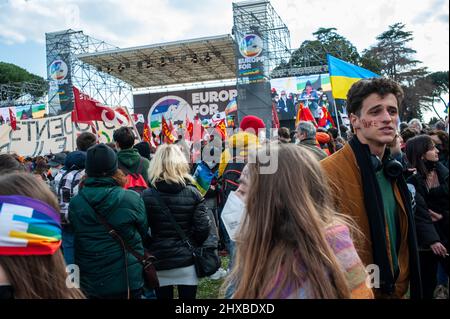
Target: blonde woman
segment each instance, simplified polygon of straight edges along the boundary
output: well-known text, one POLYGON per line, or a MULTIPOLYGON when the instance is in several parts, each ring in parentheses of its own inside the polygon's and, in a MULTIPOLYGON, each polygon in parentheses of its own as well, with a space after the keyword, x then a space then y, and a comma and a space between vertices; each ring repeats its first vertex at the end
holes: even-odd
POLYGON ((190 241, 196 245, 201 245, 208 236, 210 223, 202 197, 200 193, 193 184, 193 179, 189 174, 189 165, 180 148, 175 145, 164 144, 158 148, 150 164, 149 173, 150 188, 143 192, 143 196, 151 233, 151 238, 148 248, 157 259, 155 263, 161 287, 156 289, 157 299, 173 299, 173 287, 178 285, 178 294, 180 299, 195 299, 198 282, 191 252, 186 244, 181 238, 167 213, 172 214, 176 222, 186 234, 190 241), (165 211, 161 206, 166 206, 170 212, 165 211), (159 194, 159 198, 155 195, 155 191, 159 194))
POLYGON ((330 206, 331 197, 319 165, 312 152, 290 144, 280 145, 270 144, 271 164, 277 163, 276 173, 264 173, 263 169, 267 166, 267 157, 264 150, 256 156, 256 160, 248 164, 243 175, 238 193, 246 205, 246 211, 237 240, 237 250, 235 262, 231 275, 228 279, 228 294, 232 289, 232 297, 249 299, 262 298, 297 298, 301 299, 322 298, 374 298, 371 289, 366 286, 366 271, 355 249, 345 222, 339 219, 330 206))

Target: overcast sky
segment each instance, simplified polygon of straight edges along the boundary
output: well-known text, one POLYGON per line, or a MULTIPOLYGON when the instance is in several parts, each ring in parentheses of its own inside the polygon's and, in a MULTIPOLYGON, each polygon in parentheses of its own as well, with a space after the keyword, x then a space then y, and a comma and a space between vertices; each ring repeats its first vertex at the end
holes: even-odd
MULTIPOLYGON (((233 21, 232 0, 0 0, 0 61, 13 63, 46 78, 45 33, 67 29, 83 30, 85 34, 123 48, 128 47, 231 33, 233 21)), ((376 0, 372 1, 352 0, 270 0, 273 6, 290 30, 292 48, 298 48, 303 41, 313 38, 312 33, 320 27, 336 27, 338 33, 344 36, 354 44, 360 53, 365 49, 376 43, 376 36, 387 30, 389 25, 399 22, 405 23, 407 30, 413 31, 415 40, 409 45, 417 51, 416 58, 424 63, 432 71, 449 70, 449 0, 376 0)))
MULTIPOLYGON (((45 33, 70 28, 83 31, 89 35, 120 47, 126 47, 231 33, 232 23, 232 0, 76 0, 0 0, 0 60, 17 64, 38 75, 46 76, 45 43, 45 33)), ((270 2, 291 31, 291 48, 296 48, 305 40, 313 38, 312 33, 320 27, 336 27, 339 33, 344 36, 356 46, 359 52, 375 43, 376 36, 387 30, 388 26, 397 22, 404 22, 409 30, 413 31, 415 39, 410 46, 418 51, 416 57, 433 71, 449 69, 449 0, 380 0, 372 1, 350 0, 324 0, 320 1, 284 0, 273 0, 270 2)))

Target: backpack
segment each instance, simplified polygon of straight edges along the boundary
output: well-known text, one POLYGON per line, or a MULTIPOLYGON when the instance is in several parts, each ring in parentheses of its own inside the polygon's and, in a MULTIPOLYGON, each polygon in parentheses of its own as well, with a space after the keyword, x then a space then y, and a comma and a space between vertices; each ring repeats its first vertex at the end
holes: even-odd
POLYGON ((78 170, 68 170, 63 173, 59 181, 58 186, 56 193, 60 206, 61 215, 63 225, 68 223, 67 213, 68 215, 68 208, 70 201, 78 192, 78 186, 80 181, 84 174, 80 174, 85 170, 83 168, 78 170))
POLYGON ((143 163, 144 162, 142 158, 140 158, 139 162, 138 167, 135 173, 130 172, 130 171, 119 162, 119 168, 125 173, 127 178, 127 182, 124 187, 125 189, 132 190, 140 194, 142 194, 143 191, 148 188, 148 185, 142 175, 143 163))
POLYGON ((222 185, 221 189, 223 193, 223 202, 226 202, 226 200, 231 191, 236 191, 239 186, 239 179, 241 175, 242 171, 246 164, 245 162, 240 162, 236 163, 236 157, 227 164, 222 175, 222 185))

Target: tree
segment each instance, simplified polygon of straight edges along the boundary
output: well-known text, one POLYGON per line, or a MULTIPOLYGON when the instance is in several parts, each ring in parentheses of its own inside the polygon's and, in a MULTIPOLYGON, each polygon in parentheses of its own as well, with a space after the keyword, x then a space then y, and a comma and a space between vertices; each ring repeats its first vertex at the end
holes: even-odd
POLYGON ((427 77, 432 83, 434 87, 433 86, 432 96, 438 99, 443 102, 443 103, 445 107, 448 103, 444 100, 443 95, 449 93, 449 71, 438 71, 440 72, 435 72, 428 75, 427 77))
POLYGON ((417 77, 426 75, 426 68, 416 68, 421 62, 412 58, 417 51, 407 46, 413 39, 413 32, 404 30, 406 26, 402 23, 396 23, 393 25, 389 26, 389 29, 381 34, 376 38, 378 42, 376 45, 363 52, 363 57, 370 60, 378 65, 382 74, 402 83, 407 82, 411 83, 417 77))
POLYGON ((412 118, 422 119, 422 108, 430 108, 428 96, 432 90, 432 84, 429 79, 426 79, 428 72, 426 67, 420 66, 422 62, 417 60, 412 56, 417 52, 407 45, 413 40, 413 32, 405 30, 406 26, 402 23, 396 23, 389 26, 388 30, 377 36, 376 40, 378 41, 375 45, 364 51, 361 60, 362 66, 382 75, 386 76, 400 83, 405 93, 405 97, 401 107, 401 113, 400 115, 403 120, 409 120, 412 118))
POLYGON ((320 28, 315 32, 313 34, 316 40, 307 40, 302 43, 298 49, 294 51, 289 62, 290 65, 296 67, 315 66, 326 65, 327 61, 326 57, 327 53, 354 64, 358 64, 360 56, 355 46, 347 39, 336 32, 337 28, 320 28))
POLYGON ((1 90, 0 92, 1 94, 0 99, 4 100, 8 98, 16 99, 22 95, 29 94, 36 98, 41 97, 47 93, 48 89, 48 84, 43 78, 36 75, 30 73, 24 69, 17 66, 13 64, 8 63, 0 62, 0 85, 9 85, 15 89, 9 91, 9 96, 7 90, 1 90))

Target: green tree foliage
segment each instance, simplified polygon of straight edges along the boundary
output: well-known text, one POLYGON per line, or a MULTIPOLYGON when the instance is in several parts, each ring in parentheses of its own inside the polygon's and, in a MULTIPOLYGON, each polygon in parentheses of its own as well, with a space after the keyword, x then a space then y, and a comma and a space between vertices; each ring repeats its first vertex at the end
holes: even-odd
POLYGON ((429 79, 426 79, 428 72, 426 67, 420 66, 421 61, 414 59, 415 50, 409 47, 409 43, 414 39, 412 31, 407 31, 404 23, 396 23, 389 26, 388 30, 380 34, 376 39, 378 41, 375 45, 364 51, 361 60, 362 66, 375 72, 393 79, 401 84, 405 93, 405 98, 401 108, 401 116, 402 120, 409 120, 412 118, 422 118, 423 108, 430 108, 427 97, 432 89, 432 85, 429 79))
POLYGON ((448 71, 439 71, 420 78, 415 81, 416 90, 420 92, 421 96, 421 106, 427 109, 434 111, 437 116, 442 119, 441 115, 447 104, 443 96, 445 94, 449 94, 449 75, 448 71), (435 102, 441 102, 437 110, 436 108, 435 102), (437 111, 440 110, 441 112, 437 111))
POLYGON ((28 94, 32 95, 34 97, 40 97, 46 94, 48 90, 48 84, 43 78, 36 75, 30 73, 24 69, 17 66, 13 64, 8 63, 0 62, 0 85, 4 84, 8 84, 12 85, 18 88, 12 94, 12 96, 6 96, 6 92, 2 91, 1 99, 5 99, 9 97, 14 99, 20 97, 21 95, 28 94))
POLYGON ((313 34, 316 40, 307 40, 302 43, 298 49, 294 51, 289 62, 291 66, 296 67, 315 66, 326 65, 327 61, 326 57, 327 53, 354 64, 358 64, 360 56, 355 46, 347 39, 336 32, 337 28, 320 28, 315 32, 313 34))
POLYGON ((416 68, 421 62, 413 58, 413 56, 417 51, 407 46, 413 39, 413 32, 405 30, 405 24, 401 23, 396 23, 391 25, 388 30, 377 36, 376 40, 378 41, 376 45, 363 52, 363 57, 367 59, 372 63, 378 64, 379 67, 382 74, 399 82, 411 81, 419 76, 423 76, 428 72, 423 68, 416 68))

